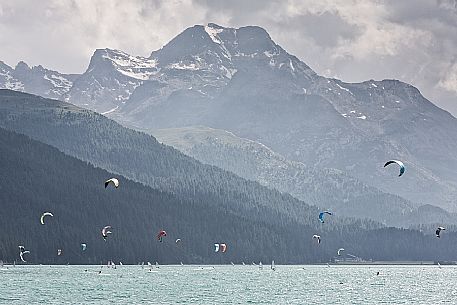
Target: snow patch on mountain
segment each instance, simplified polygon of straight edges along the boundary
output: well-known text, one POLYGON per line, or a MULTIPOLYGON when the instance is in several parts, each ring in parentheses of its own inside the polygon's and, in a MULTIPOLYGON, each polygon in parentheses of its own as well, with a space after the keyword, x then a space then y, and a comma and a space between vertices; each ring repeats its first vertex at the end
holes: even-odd
POLYGON ((155 68, 157 65, 157 61, 154 59, 150 59, 139 56, 133 56, 121 51, 117 51, 115 52, 107 53, 101 57, 107 58, 113 61, 117 66, 122 67, 148 68, 155 68))
POLYGON ((120 73, 126 76, 140 80, 148 80, 153 73, 147 72, 141 72, 133 71, 133 69, 128 69, 122 70, 123 69, 119 70, 120 73))
POLYGON ((294 67, 291 59, 289 59, 289 64, 292 71, 293 72, 295 72, 295 68, 294 67))
POLYGON ((280 54, 280 52, 276 50, 275 51, 275 52, 270 51, 272 50, 266 50, 268 51, 264 51, 263 53, 266 57, 271 58, 280 54))
POLYGON ((346 91, 352 95, 354 94, 349 90, 349 89, 342 86, 337 83, 335 84, 341 89, 345 91, 346 91))
POLYGON ((120 73, 126 76, 140 80, 148 80, 151 75, 155 74, 160 70, 157 67, 157 60, 153 58, 147 58, 139 56, 133 56, 121 51, 117 50, 107 50, 101 57, 112 62, 113 64, 120 73))
POLYGON ((181 61, 182 62, 174 63, 173 63, 167 66, 167 68, 171 69, 186 70, 199 70, 200 68, 200 66, 195 63, 191 63, 187 64, 181 61))
POLYGON ((226 78, 231 79, 233 76, 237 71, 237 69, 232 68, 228 68, 224 66, 221 66, 220 69, 222 73, 226 78))
POLYGON ((63 89, 64 91, 68 91, 71 87, 73 84, 72 82, 65 78, 64 77, 53 74, 52 74, 49 76, 45 74, 44 77, 44 79, 49 81, 54 87, 63 89))
POLYGON ((2 87, 5 89, 7 89, 19 91, 24 91, 24 84, 20 81, 11 76, 9 72, 4 73, 6 74, 2 74, 5 78, 5 82, 2 87))
POLYGON ((101 113, 102 115, 106 115, 111 113, 115 111, 120 107, 118 106, 116 106, 116 107, 107 111, 101 113))
POLYGON ((222 32, 224 30, 222 29, 215 28, 211 26, 209 24, 204 27, 204 28, 207 34, 209 35, 213 42, 218 43, 216 44, 221 44, 222 42, 218 36, 218 34, 222 32))

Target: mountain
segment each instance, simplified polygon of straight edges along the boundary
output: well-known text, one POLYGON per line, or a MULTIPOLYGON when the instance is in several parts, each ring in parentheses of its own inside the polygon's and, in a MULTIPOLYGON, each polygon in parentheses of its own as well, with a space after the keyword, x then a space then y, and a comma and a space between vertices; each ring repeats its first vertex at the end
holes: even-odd
MULTIPOLYGON (((457 170, 457 132, 457 120, 447 112, 435 106, 421 95, 419 90, 408 84, 396 80, 370 81, 358 83, 348 83, 318 75, 307 65, 275 43, 264 29, 252 25, 236 29, 209 24, 190 27, 148 57, 132 56, 118 50, 102 49, 96 50, 86 71, 75 78, 64 100, 105 114, 126 126, 142 130, 186 127, 200 125, 232 132, 237 135, 261 143, 290 160, 300 162, 311 168, 333 168, 385 193, 389 193, 402 197, 416 206, 431 205, 456 213, 457 179, 454 174, 457 170), (404 160, 408 171, 400 178, 396 177, 396 167, 383 168, 384 162, 392 158, 404 160)), ((14 81, 10 80, 8 86, 13 87, 14 81)))
POLYGON ((389 225, 404 227, 411 225, 434 223, 452 224, 457 222, 456 216, 436 207, 428 206, 417 206, 412 202, 369 186, 339 170, 329 168, 311 167, 299 162, 289 160, 260 143, 247 139, 238 137, 230 132, 199 126, 192 127, 152 130, 148 131, 161 142, 172 146, 204 163, 217 166, 250 180, 256 181, 263 185, 290 194, 299 199, 316 205, 323 209, 329 209, 336 214, 350 217, 365 218, 370 218, 389 225))
POLYGON ((32 252, 24 257, 30 263, 62 263, 96 264, 110 260, 133 264, 143 261, 158 261, 162 263, 227 263, 236 259, 252 260, 277 258, 286 262, 320 259, 301 245, 289 251, 282 251, 292 246, 293 239, 299 238, 301 233, 310 230, 292 223, 285 227, 253 221, 229 212, 211 199, 197 196, 181 199, 171 194, 158 191, 119 176, 120 185, 118 189, 104 187, 104 181, 113 174, 66 155, 54 148, 21 135, 0 128, 0 164, 4 174, 0 179, 1 224, 0 257, 3 261, 19 260, 19 244, 32 252), (224 255, 213 253, 214 242, 227 242, 229 251, 224 255), (101 235, 101 228, 110 224, 112 233, 105 242, 101 235), (46 218, 45 225, 40 225, 40 214, 50 210, 54 216, 46 218), (167 233, 163 243, 157 242, 156 233, 165 228, 167 233), (88 249, 83 252, 80 243, 86 243, 88 249), (57 249, 61 249, 63 254, 57 257, 57 249), (177 238, 181 238, 181 244, 174 243, 177 238))
POLYGON ((127 54, 121 51, 106 49, 97 49, 92 57, 88 68, 85 73, 77 78, 69 93, 69 101, 75 104, 106 114, 114 111, 123 106, 134 91, 139 86, 147 79, 158 71, 155 60, 141 57, 135 57, 127 54))
POLYGON ((44 68, 41 65, 33 67, 29 67, 26 63, 22 61, 18 63, 14 69, 0 61, 0 88, 10 89, 39 95, 45 97, 64 100, 68 99, 68 93, 73 85, 73 81, 77 78, 77 75, 72 75, 64 74, 44 68))
POLYGON ((152 53, 151 57, 157 60, 160 72, 138 87, 125 104, 112 117, 126 125, 141 129, 182 127, 200 125, 226 130, 246 138, 262 143, 289 159, 312 165, 339 169, 384 192, 392 193, 419 204, 430 204, 453 211, 457 209, 454 203, 457 192, 457 180, 453 174, 457 169, 457 158, 454 152, 457 148, 457 123, 456 119, 424 98, 417 89, 410 85, 394 80, 373 81, 351 84, 319 76, 306 65, 274 43, 263 29, 256 27, 233 29, 211 25, 190 27, 160 50, 152 53), (393 158, 401 159, 407 163, 407 173, 400 180, 394 177, 394 168, 383 169, 384 162, 393 158), (222 66, 235 73, 224 75, 222 66))
MULTIPOLYGON (((433 232, 425 234, 418 231, 381 227, 337 217, 328 219, 325 226, 317 223, 299 224, 290 217, 281 224, 275 218, 281 217, 274 210, 266 208, 260 202, 254 202, 250 210, 237 207, 229 208, 223 201, 212 196, 189 195, 185 198, 175 194, 153 189, 116 174, 121 182, 119 189, 104 188, 103 182, 114 174, 67 155, 48 145, 19 134, 0 128, 0 163, 3 173, 0 177, 1 224, 0 253, 2 260, 11 262, 18 259, 18 245, 23 245, 32 252, 25 257, 31 263, 90 263, 95 264, 109 260, 127 263, 156 260, 162 263, 222 263, 259 260, 286 263, 324 262, 333 259, 337 249, 341 246, 363 258, 379 260, 450 260, 454 257, 457 234, 448 230, 441 239, 434 238, 433 232), (213 253, 213 242, 227 242, 228 250, 225 255, 213 253), (100 229, 109 223, 113 232, 105 242, 101 237, 100 229), (47 218, 45 226, 39 224, 39 217, 45 211, 53 211, 54 217, 47 218), (168 234, 163 243, 157 241, 155 235, 159 229, 166 229, 168 234), (310 236, 317 231, 321 232, 323 242, 318 246, 310 236), (83 253, 79 245, 83 242, 87 244, 87 250, 83 253), (174 238, 181 238, 181 244, 174 243, 174 238), (57 249, 62 249, 63 256, 57 256, 57 249)), ((81 124, 86 126, 91 119, 109 120, 85 110, 78 111, 74 106, 10 91, 1 91, 3 96, 0 103, 17 109, 7 114, 8 120, 20 121, 21 113, 33 124, 37 124, 40 115, 46 119, 40 123, 51 139, 55 135, 44 122, 49 122, 52 117, 51 112, 61 115, 58 123, 75 133, 76 117, 80 114, 81 124), (51 102, 55 105, 48 110, 44 105, 51 102)), ((5 121, 5 105, 2 110, 2 121, 5 121)), ((121 131, 115 131, 116 137, 122 137, 121 131)), ((86 147, 95 145, 88 141, 86 147)), ((94 135, 101 130, 93 129, 94 135)), ((94 142, 102 140, 95 136, 94 142)), ((224 185, 219 190, 224 193, 224 185)))
MULTIPOLYGON (((0 90, 0 127, 20 133, 57 148, 67 154, 112 172, 162 191, 169 192, 183 199, 198 196, 213 200, 215 204, 223 206, 227 211, 240 215, 256 212, 250 219, 283 225, 293 220, 306 225, 318 224, 317 216, 318 210, 291 196, 262 186, 255 182, 249 181, 216 167, 202 164, 172 148, 161 144, 153 137, 124 127, 102 115, 66 103, 8 90, 0 90)), ((373 223, 367 222, 366 226, 373 226, 373 223)))

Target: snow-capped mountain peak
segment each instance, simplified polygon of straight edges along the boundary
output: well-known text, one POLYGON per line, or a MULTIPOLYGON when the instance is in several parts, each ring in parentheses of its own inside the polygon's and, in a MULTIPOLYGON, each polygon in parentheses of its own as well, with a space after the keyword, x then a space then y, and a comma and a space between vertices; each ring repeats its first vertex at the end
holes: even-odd
POLYGON ((0 64, 0 88, 12 89, 40 95, 46 97, 63 100, 67 99, 67 95, 73 84, 73 81, 76 77, 76 75, 67 75, 51 70, 45 68, 40 65, 31 67, 23 61, 19 61, 14 69, 2 62, 0 64))
POLYGON ((19 90, 68 101, 104 113, 111 113, 135 108, 140 103, 147 106, 145 99, 151 94, 151 89, 160 91, 163 98, 167 98, 171 95, 181 91, 212 99, 216 98, 229 83, 238 71, 265 69, 287 74, 291 77, 306 80, 299 85, 306 88, 310 80, 316 76, 315 72, 295 57, 289 54, 273 41, 269 35, 263 28, 256 26, 249 26, 238 28, 223 27, 213 23, 202 25, 196 25, 183 31, 162 48, 151 53, 150 57, 134 56, 122 51, 108 48, 95 50, 87 69, 82 75, 65 75, 40 67, 29 67, 25 62, 21 62, 13 69, 9 67, 0 67, 0 87, 19 90))
MULTIPOLYGON (((157 60, 138 56, 133 56, 119 50, 109 49, 97 49, 94 53, 86 73, 90 73, 94 72, 94 69, 106 69, 113 68, 120 73, 126 76, 140 80, 148 80, 151 74, 157 73, 157 60)), ((102 70, 101 73, 107 72, 102 70)))
POLYGON ((14 72, 14 71, 11 67, 7 65, 2 61, 0 61, 0 88, 9 89, 19 91, 23 91, 24 89, 24 84, 19 80, 13 76, 14 72))

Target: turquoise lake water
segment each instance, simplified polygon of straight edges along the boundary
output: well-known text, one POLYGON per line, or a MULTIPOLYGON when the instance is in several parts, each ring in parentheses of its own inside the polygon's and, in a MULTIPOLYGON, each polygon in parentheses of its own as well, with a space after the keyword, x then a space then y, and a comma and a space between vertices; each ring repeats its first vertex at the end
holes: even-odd
POLYGON ((271 270, 269 266, 264 266, 262 270, 257 266, 204 266, 186 265, 184 266, 162 266, 152 268, 137 266, 119 266, 115 269, 97 266, 8 266, 0 269, 0 304, 203 304, 207 305, 212 304, 457 304, 457 266, 387 266, 383 265, 371 266, 276 266, 276 271, 271 270))

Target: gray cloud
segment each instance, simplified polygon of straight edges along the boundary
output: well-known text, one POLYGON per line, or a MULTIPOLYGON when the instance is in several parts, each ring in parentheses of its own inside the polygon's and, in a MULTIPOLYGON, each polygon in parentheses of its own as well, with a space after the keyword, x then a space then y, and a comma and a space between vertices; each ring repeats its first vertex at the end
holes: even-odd
POLYGON ((151 51, 159 48, 188 26, 212 22, 227 26, 259 25, 265 28, 274 40, 291 53, 296 55, 319 73, 351 82, 373 79, 396 78, 413 84, 435 103, 457 115, 457 20, 457 4, 455 0, 375 0, 371 1, 353 0, 253 0, 249 1, 239 0, 177 0, 161 1, 133 0, 129 1, 111 0, 63 0, 45 0, 37 2, 22 0, 0 0, 0 59, 11 65, 22 59, 33 65, 39 64, 64 72, 83 72, 95 48, 117 48, 136 55, 149 55, 151 51))

